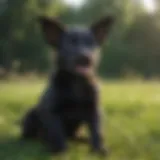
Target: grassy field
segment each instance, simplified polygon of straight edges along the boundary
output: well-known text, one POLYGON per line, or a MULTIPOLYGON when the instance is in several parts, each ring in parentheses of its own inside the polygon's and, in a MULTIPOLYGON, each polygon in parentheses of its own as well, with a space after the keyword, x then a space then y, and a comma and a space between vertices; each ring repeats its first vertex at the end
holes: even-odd
MULTIPOLYGON (((110 156, 105 159, 112 160, 160 160, 160 83, 156 82, 132 82, 110 81, 110 82, 101 82, 101 99, 102 119, 103 135, 104 133, 106 143, 109 147, 111 151, 110 156)), ((69 144, 69 149, 67 153, 58 157, 54 157, 45 152, 44 148, 41 144, 33 143, 28 143, 22 144, 18 142, 20 131, 18 122, 29 107, 37 102, 38 99, 45 86, 43 82, 34 81, 30 82, 19 81, 15 82, 0 82, 0 160, 60 160, 58 159, 67 160, 98 160, 102 158, 88 154, 88 145, 81 145, 69 144)))

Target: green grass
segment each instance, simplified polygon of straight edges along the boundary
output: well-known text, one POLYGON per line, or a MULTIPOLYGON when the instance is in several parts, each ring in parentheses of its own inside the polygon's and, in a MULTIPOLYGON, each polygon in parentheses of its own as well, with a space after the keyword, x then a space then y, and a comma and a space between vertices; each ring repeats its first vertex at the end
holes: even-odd
MULTIPOLYGON (((101 99, 102 121, 102 131, 105 138, 105 142, 111 150, 110 156, 105 159, 114 160, 160 160, 160 83, 156 82, 126 82, 111 81, 101 83, 101 99)), ((32 82, 16 81, 18 82, 0 82, 0 159, 3 160, 51 160, 60 160, 58 159, 67 160, 97 160, 102 158, 88 154, 89 146, 87 145, 81 145, 69 144, 69 149, 67 153, 59 157, 55 157, 45 152, 43 145, 36 143, 28 143, 20 144, 18 140, 20 133, 20 129, 18 121, 20 121, 23 115, 27 110, 30 107, 37 102, 39 97, 45 86, 43 82, 34 81, 32 82)))

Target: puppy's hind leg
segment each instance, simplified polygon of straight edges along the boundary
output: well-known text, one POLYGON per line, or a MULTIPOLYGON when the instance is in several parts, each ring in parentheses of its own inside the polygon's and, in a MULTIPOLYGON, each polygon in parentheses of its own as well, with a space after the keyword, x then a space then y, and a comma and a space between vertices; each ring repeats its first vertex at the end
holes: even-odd
POLYGON ((22 126, 22 139, 33 139, 37 138, 39 133, 38 134, 40 127, 40 123, 37 116, 36 109, 31 109, 31 111, 30 109, 26 115, 25 114, 24 120, 22 126))

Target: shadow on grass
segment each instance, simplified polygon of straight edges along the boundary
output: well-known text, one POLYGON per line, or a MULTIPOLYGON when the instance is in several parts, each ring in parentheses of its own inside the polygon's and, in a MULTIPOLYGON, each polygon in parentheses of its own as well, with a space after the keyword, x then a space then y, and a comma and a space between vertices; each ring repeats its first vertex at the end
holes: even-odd
MULTIPOLYGON (((87 151, 87 153, 83 151, 87 148, 83 147, 75 147, 70 153, 58 155, 50 155, 52 154, 45 151, 45 147, 43 147, 43 145, 37 142, 30 142, 22 141, 15 139, 8 139, 4 140, 0 140, 0 160, 49 160, 53 159, 58 160, 80 160, 82 155, 82 159, 86 160, 87 159, 91 157, 92 159, 92 157, 87 151), (82 152, 79 152, 79 148, 80 150, 82 152)), ((94 160, 99 160, 99 157, 95 155, 94 160)))
POLYGON ((5 160, 11 160, 9 159, 18 160, 26 160, 39 159, 39 160, 43 159, 47 160, 49 156, 48 154, 44 152, 44 149, 41 145, 36 142, 37 143, 29 142, 23 142, 17 139, 13 139, 7 138, 9 139, 3 140, 1 138, 0 143, 0 159, 5 160), (44 153, 42 154, 43 151, 44 153))

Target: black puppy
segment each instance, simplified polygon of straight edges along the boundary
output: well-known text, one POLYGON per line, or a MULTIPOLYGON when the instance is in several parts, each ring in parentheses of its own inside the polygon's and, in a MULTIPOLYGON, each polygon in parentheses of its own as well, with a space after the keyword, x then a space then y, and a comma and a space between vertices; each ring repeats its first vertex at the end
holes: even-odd
POLYGON ((46 142, 51 151, 56 152, 61 152, 67 150, 66 139, 76 139, 76 133, 79 127, 83 124, 87 124, 88 128, 90 132, 90 142, 92 147, 92 151, 103 153, 105 152, 102 142, 100 132, 100 120, 98 108, 99 103, 98 90, 97 83, 95 79, 95 72, 98 62, 99 50, 106 37, 108 36, 110 30, 113 23, 113 18, 109 16, 102 19, 88 28, 77 27, 73 28, 68 28, 61 24, 57 20, 53 19, 40 18, 40 21, 44 35, 49 45, 53 46, 57 51, 57 68, 56 73, 52 74, 49 85, 46 91, 40 101, 38 105, 29 111, 25 117, 23 126, 22 133, 23 138, 35 138, 39 136, 46 142))

